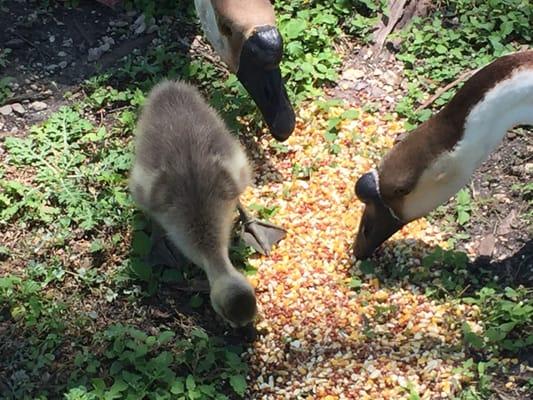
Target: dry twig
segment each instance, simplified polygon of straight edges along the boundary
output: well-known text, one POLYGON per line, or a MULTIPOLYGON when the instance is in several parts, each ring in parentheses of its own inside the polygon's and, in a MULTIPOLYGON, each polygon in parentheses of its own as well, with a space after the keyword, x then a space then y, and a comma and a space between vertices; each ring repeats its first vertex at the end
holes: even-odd
POLYGON ((417 113, 422 110, 426 108, 432 104, 443 94, 449 90, 462 83, 468 79, 480 69, 468 71, 462 74, 455 80, 451 82, 445 86, 437 90, 434 95, 433 95, 416 109, 415 112, 417 113))

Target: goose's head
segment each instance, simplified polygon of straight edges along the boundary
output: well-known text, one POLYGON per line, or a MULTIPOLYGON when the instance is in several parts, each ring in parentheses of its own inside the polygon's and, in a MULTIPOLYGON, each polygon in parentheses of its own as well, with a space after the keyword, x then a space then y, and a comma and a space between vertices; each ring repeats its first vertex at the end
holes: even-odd
POLYGON ((449 151, 449 145, 438 141, 451 136, 449 131, 453 128, 438 117, 434 117, 420 126, 395 145, 383 158, 378 168, 362 175, 357 181, 355 187, 355 194, 365 205, 354 246, 354 253, 357 259, 368 258, 375 249, 405 225, 412 221, 424 216, 445 202, 468 181, 470 168, 458 163, 453 152, 449 151))
POLYGON ((391 236, 404 225, 397 213, 392 207, 385 203, 382 197, 379 186, 379 173, 375 170, 366 173, 359 178, 355 186, 355 192, 358 198, 366 205, 363 213, 354 245, 354 254, 356 258, 361 259, 369 257, 377 247, 391 236))
POLYGON ((295 114, 286 93, 279 66, 283 52, 283 43, 282 38, 275 24, 275 17, 272 5, 268 0, 195 0, 195 5, 204 30, 208 39, 216 51, 229 68, 235 74, 254 100, 261 112, 271 132, 276 139, 282 141, 287 139, 295 128, 295 114))

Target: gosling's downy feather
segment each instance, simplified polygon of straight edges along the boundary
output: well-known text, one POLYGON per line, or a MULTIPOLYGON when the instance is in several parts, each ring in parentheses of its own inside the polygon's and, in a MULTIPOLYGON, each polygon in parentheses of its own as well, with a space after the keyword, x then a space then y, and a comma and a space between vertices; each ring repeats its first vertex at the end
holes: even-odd
POLYGON ((167 81, 156 86, 149 95, 139 120, 136 139, 136 157, 130 177, 130 187, 133 198, 141 208, 162 226, 170 240, 188 258, 205 271, 211 287, 211 297, 214 309, 231 323, 239 325, 250 321, 255 313, 255 298, 253 289, 244 276, 235 270, 227 256, 233 217, 239 196, 251 181, 251 169, 245 154, 237 139, 231 135, 218 115, 203 99, 196 88, 186 83, 167 81), (234 296, 247 299, 246 305, 234 310, 234 296))

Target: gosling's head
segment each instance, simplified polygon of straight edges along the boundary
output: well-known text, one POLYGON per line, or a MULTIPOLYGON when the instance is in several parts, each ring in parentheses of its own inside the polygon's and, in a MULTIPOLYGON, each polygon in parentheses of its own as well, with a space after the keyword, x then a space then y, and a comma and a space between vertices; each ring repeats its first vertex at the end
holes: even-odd
POLYGON ((235 271, 233 273, 223 275, 216 279, 212 282, 210 296, 212 307, 218 314, 234 328, 243 327, 252 322, 257 312, 256 299, 253 287, 243 275, 235 271))

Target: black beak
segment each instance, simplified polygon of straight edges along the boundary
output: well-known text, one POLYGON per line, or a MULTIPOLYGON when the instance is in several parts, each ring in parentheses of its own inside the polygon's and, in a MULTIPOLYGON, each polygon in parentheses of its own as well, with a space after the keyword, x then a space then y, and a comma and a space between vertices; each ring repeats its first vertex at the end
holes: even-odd
POLYGON ((284 141, 291 135, 295 126, 295 114, 287 95, 281 75, 279 64, 281 60, 283 51, 283 43, 279 31, 274 26, 266 26, 258 28, 245 42, 242 49, 237 77, 252 97, 262 114, 274 138, 279 141, 284 141))
POLYGON ((372 202, 366 204, 365 209, 363 213, 354 245, 354 254, 357 259, 364 259, 370 257, 375 250, 385 241, 389 238, 405 225, 393 215, 389 208, 380 202, 372 202))

